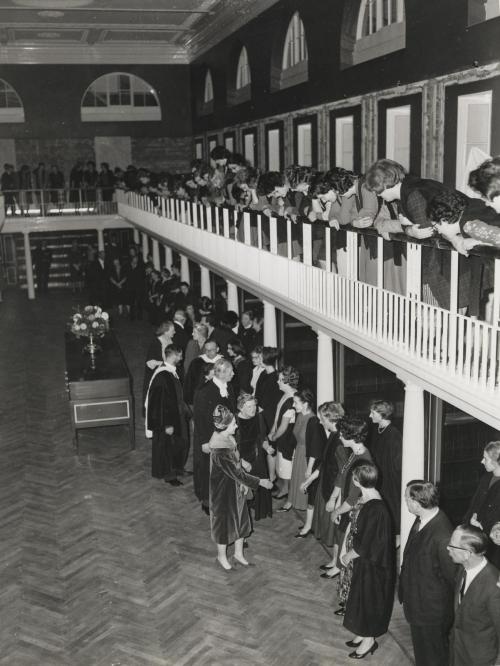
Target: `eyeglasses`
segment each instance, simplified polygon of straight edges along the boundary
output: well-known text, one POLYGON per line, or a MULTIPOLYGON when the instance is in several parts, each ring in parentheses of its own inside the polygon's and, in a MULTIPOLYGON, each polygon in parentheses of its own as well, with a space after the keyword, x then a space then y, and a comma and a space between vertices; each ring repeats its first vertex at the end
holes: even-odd
POLYGON ((447 546, 448 549, 462 550, 463 551, 471 553, 470 549, 465 548, 456 546, 449 543, 447 546))

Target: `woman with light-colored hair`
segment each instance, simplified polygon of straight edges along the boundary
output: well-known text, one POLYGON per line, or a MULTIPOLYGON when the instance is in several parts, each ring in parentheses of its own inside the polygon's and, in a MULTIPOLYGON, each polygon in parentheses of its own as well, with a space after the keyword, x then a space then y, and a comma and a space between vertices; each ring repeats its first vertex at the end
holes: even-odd
POLYGON ((247 567, 251 565, 244 556, 243 549, 244 539, 250 536, 252 529, 246 498, 249 489, 256 491, 260 487, 272 489, 272 482, 268 479, 261 479, 248 473, 243 469, 234 435, 237 428, 236 420, 232 412, 223 405, 217 405, 213 412, 214 432, 204 449, 210 452, 210 518, 212 539, 217 545, 217 562, 227 573, 233 568, 227 557, 227 546, 234 543, 234 561, 240 565, 247 567))

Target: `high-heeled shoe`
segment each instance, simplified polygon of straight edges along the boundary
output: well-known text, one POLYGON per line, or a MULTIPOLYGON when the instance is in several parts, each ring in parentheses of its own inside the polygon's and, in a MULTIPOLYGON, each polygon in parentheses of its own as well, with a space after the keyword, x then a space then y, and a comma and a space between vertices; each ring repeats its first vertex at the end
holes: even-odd
POLYGON ((325 579, 329 579, 332 580, 338 577, 340 573, 340 571, 337 571, 335 574, 331 575, 327 572, 325 571, 324 573, 320 574, 320 577, 325 579))
POLYGON ((295 538, 305 538, 312 534, 312 529, 309 529, 307 532, 303 533, 299 532, 296 534, 295 533, 295 538))
POLYGON ((350 658, 355 659, 362 659, 369 655, 373 655, 379 645, 378 645, 377 641, 374 641, 373 645, 366 651, 363 653, 359 653, 355 651, 354 651, 348 655, 350 658))
POLYGON ((351 640, 350 641, 346 641, 346 643, 345 643, 347 647, 355 648, 359 646, 360 645, 362 641, 358 641, 358 642, 351 640))
POLYGON ((340 607, 334 611, 334 615, 341 617, 343 617, 345 614, 345 610, 343 606, 340 607))
POLYGON ((326 572, 329 570, 334 568, 336 566, 334 565, 328 565, 322 564, 324 565, 320 565, 319 570, 326 572))
POLYGON ((255 565, 254 563, 246 562, 244 562, 233 556, 233 562, 236 568, 238 566, 247 567, 254 567, 255 565))
POLYGON ((218 558, 215 558, 216 563, 217 563, 222 570, 226 573, 230 573, 234 570, 233 569, 231 566, 228 570, 226 567, 225 568, 218 558))

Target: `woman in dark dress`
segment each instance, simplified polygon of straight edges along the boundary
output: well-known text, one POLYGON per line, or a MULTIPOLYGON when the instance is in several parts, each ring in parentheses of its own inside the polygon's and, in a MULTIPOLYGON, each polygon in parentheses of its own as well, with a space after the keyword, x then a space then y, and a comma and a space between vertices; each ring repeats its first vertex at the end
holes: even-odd
MULTIPOLYGON (((262 479, 269 479, 269 474, 266 453, 262 447, 265 440, 265 427, 262 410, 257 405, 255 398, 250 393, 240 393, 237 402, 238 412, 237 417, 238 431, 236 437, 243 466, 250 473, 262 479)), ((248 504, 254 508, 255 521, 268 517, 272 517, 272 500, 271 491, 260 486, 254 494, 254 498, 248 504)))
POLYGON ((490 541, 487 556, 490 562, 500 569, 500 546, 492 538, 492 529, 500 518, 500 441, 494 441, 487 444, 483 452, 482 463, 486 471, 481 478, 477 489, 472 499, 464 520, 481 529, 490 537, 490 541))
POLYGON ((335 480, 340 470, 346 461, 347 457, 337 431, 337 421, 345 415, 341 403, 327 402, 319 406, 318 415, 321 423, 327 434, 327 439, 319 471, 318 488, 315 499, 312 529, 316 538, 321 541, 322 545, 328 548, 333 548, 332 560, 319 568, 325 571, 335 568, 338 558, 338 545, 334 545, 334 538, 335 526, 331 519, 331 513, 326 510, 326 504, 329 500, 335 487, 335 480))
POLYGON ((217 405, 213 413, 213 422, 215 430, 207 446, 210 453, 210 518, 212 539, 217 545, 217 562, 226 571, 231 571, 232 567, 227 558, 227 545, 235 543, 234 560, 242 566, 249 566, 249 562, 244 558, 243 547, 244 539, 250 536, 251 524, 246 499, 246 495, 249 488, 256 491, 260 486, 269 490, 273 487, 269 479, 261 479, 244 471, 238 452, 234 434, 237 428, 236 420, 230 410, 222 405, 217 405))
POLYGON ((357 648, 348 655, 356 659, 361 659, 368 654, 373 654, 379 646, 375 638, 387 632, 393 606, 395 577, 395 547, 391 516, 376 487, 378 478, 377 467, 372 463, 358 463, 352 474, 353 483, 361 493, 359 501, 361 507, 353 526, 352 547, 342 557, 342 564, 346 567, 353 562, 352 579, 345 610, 344 626, 355 635, 346 645, 357 648))

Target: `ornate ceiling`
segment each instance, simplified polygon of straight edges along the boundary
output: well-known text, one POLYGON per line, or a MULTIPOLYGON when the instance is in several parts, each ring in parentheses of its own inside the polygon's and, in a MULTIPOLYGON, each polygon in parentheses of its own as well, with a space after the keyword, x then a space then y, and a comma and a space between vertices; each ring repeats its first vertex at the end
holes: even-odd
POLYGON ((151 63, 187 63, 269 7, 278 0, 0 0, 0 63, 151 63))

